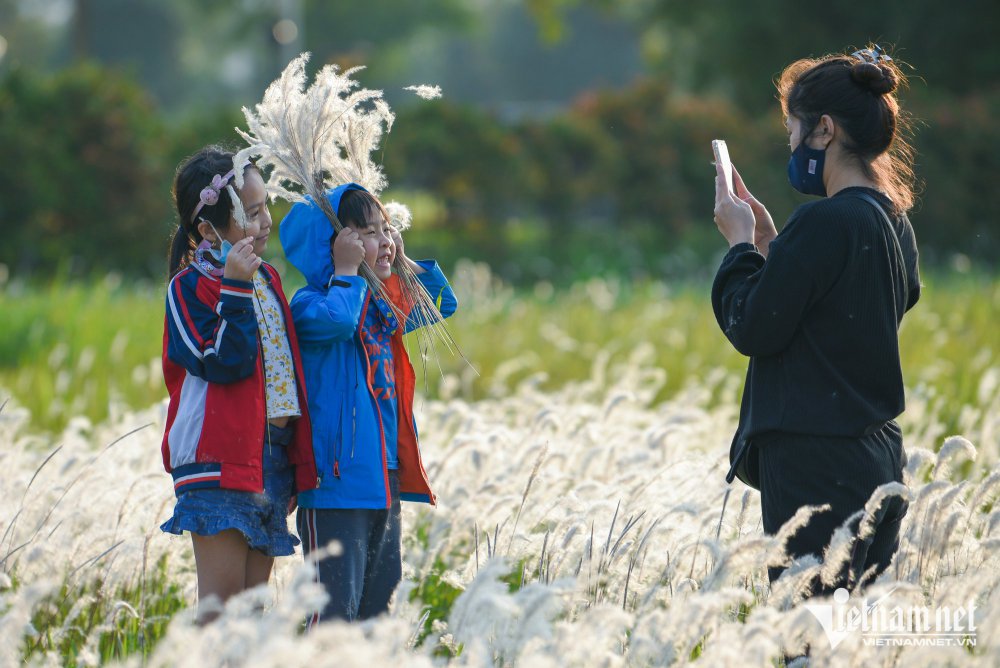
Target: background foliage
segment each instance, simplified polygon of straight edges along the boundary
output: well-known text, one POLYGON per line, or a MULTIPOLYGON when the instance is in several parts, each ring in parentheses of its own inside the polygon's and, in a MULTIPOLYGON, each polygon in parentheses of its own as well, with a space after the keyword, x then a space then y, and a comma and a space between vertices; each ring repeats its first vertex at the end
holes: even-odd
POLYGON ((314 63, 368 64, 364 85, 384 88, 400 116, 380 155, 392 186, 386 197, 402 199, 418 212, 411 247, 450 263, 463 256, 489 262, 506 280, 566 282, 598 272, 637 277, 699 276, 709 273, 720 244, 711 222, 712 178, 708 140, 724 136, 749 184, 780 222, 802 200, 785 182, 786 141, 770 80, 790 60, 879 39, 898 44, 895 53, 913 65, 914 78, 903 102, 917 120, 918 173, 926 186, 912 215, 926 263, 977 262, 989 267, 1000 248, 1000 202, 987 196, 999 167, 1000 131, 992 121, 1000 111, 1000 52, 982 34, 1000 12, 995 3, 972 1, 970 11, 952 12, 929 1, 881 3, 878 13, 828 7, 822 21, 798 3, 770 0, 764 6, 721 0, 691 4, 661 0, 486 2, 475 5, 446 0, 399 3, 383 0, 348 9, 312 0, 278 3, 222 1, 196 11, 192 3, 103 0, 69 2, 0 0, 0 136, 7 158, 0 167, 0 260, 17 276, 75 275, 113 270, 135 276, 160 277, 172 220, 169 186, 177 162, 207 142, 235 140, 240 104, 252 104, 291 54, 314 49, 314 63), (400 90, 403 85, 425 82, 443 84, 445 99, 424 104, 400 90), (286 15, 297 21, 296 39, 279 44, 276 21, 286 15), (162 25, 153 48, 138 38, 152 24, 162 25), (62 23, 45 14, 63 7, 62 23), (935 18, 932 36, 919 31, 935 18))

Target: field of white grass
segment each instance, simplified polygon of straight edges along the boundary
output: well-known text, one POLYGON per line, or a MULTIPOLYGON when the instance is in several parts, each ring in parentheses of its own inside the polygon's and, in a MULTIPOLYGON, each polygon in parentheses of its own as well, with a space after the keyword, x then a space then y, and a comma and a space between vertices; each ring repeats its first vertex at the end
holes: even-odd
POLYGON ((0 291, 0 309, 11 324, 0 335, 0 403, 0 455, 0 665, 128 665, 545 666, 777 666, 809 649, 810 666, 1000 666, 1000 346, 994 329, 1000 282, 991 278, 930 279, 920 305, 908 316, 901 334, 908 407, 901 420, 907 446, 910 505, 899 551, 889 571, 864 592, 853 594, 847 608, 878 600, 880 610, 972 611, 973 626, 945 639, 925 635, 901 646, 878 646, 858 628, 829 637, 809 605, 830 605, 830 601, 803 601, 799 591, 821 566, 801 563, 772 589, 765 566, 783 562, 782 539, 762 535, 758 494, 723 482, 745 364, 720 335, 707 304, 707 286, 628 285, 595 279, 560 293, 543 284, 525 295, 500 285, 481 267, 465 265, 453 277, 462 307, 451 326, 480 375, 457 359, 428 364, 426 395, 415 404, 426 463, 440 506, 404 505, 404 578, 389 616, 354 626, 331 624, 304 635, 300 623, 319 596, 298 556, 278 560, 271 584, 232 601, 221 618, 207 629, 194 626, 195 574, 189 539, 160 533, 174 500, 159 454, 164 409, 157 361, 163 297, 154 288, 114 283, 34 290, 21 286, 0 291), (57 309, 60 291, 72 297, 57 309))
POLYGON ((531 376, 510 393, 470 403, 458 398, 417 401, 427 467, 441 504, 435 509, 407 504, 404 511, 404 578, 390 616, 355 626, 332 624, 303 636, 300 620, 318 597, 298 556, 279 560, 271 586, 233 600, 218 623, 203 629, 192 624, 195 578, 188 539, 164 535, 156 528, 171 510, 172 492, 158 455, 164 407, 122 412, 99 425, 77 418, 56 439, 31 434, 23 411, 8 404, 0 420, 0 666, 20 665, 26 652, 34 665, 94 665, 124 654, 131 665, 544 666, 773 665, 810 647, 811 666, 1000 665, 1000 511, 995 504, 1000 491, 1000 406, 995 369, 981 380, 982 407, 967 414, 965 437, 943 438, 931 404, 913 400, 902 422, 907 436, 911 506, 894 566, 864 594, 886 606, 974 606, 975 647, 871 647, 855 632, 834 648, 796 591, 819 566, 806 564, 771 589, 764 566, 782 561, 781 540, 762 536, 757 493, 723 482, 740 376, 711 370, 666 402, 652 403, 665 374, 651 363, 652 346, 640 346, 616 365, 599 353, 588 380, 543 393, 531 376), (149 630, 157 624, 165 635, 154 644, 149 630), (181 609, 163 613, 169 598, 181 609))

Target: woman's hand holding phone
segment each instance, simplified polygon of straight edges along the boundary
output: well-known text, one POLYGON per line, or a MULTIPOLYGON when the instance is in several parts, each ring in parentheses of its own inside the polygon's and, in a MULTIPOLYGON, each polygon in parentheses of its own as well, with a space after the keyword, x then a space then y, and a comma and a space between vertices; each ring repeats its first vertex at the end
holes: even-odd
POLYGON ((754 242, 761 254, 767 257, 770 243, 778 234, 772 218, 764 205, 751 194, 739 173, 733 166, 732 173, 736 197, 748 204, 754 216, 755 223, 754 230, 754 242))
POLYGON ((716 165, 720 167, 721 173, 725 181, 726 188, 729 192, 733 193, 733 177, 732 172, 733 170, 726 141, 717 139, 712 141, 712 146, 716 165))
POLYGON ((713 147, 716 157, 715 166, 716 170, 714 219, 720 231, 732 247, 740 243, 753 243, 755 234, 755 217, 748 204, 734 195, 732 182, 733 174, 725 144, 720 140, 714 140, 713 147))
POLYGON ((764 205, 755 198, 746 186, 737 169, 733 167, 725 140, 713 140, 712 144, 717 174, 716 183, 715 222, 731 246, 741 243, 753 243, 764 256, 768 254, 770 242, 778 235, 771 216, 764 205))

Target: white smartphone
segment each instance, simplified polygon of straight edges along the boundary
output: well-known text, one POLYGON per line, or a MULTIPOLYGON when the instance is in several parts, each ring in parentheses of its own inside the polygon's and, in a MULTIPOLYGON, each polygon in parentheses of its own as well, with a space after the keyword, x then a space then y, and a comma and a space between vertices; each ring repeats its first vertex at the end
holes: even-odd
POLYGON ((711 141, 716 163, 721 166, 726 186, 730 193, 734 192, 732 170, 732 165, 725 140, 716 139, 711 141))

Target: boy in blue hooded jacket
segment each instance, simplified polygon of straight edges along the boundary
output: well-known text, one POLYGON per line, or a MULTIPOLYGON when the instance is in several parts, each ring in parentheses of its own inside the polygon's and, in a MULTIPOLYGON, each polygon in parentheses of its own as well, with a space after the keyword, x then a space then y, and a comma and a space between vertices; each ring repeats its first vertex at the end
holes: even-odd
POLYGON ((403 299, 399 279, 391 270, 394 261, 406 262, 446 318, 456 311, 457 302, 449 283, 434 260, 415 262, 405 256, 402 240, 378 199, 359 185, 350 183, 328 191, 328 201, 345 228, 337 234, 321 209, 311 202, 295 204, 280 225, 280 238, 288 260, 307 278, 307 286, 297 291, 290 305, 300 344, 312 429, 312 441, 318 476, 315 489, 298 493, 297 525, 307 556, 336 540, 341 548, 316 560, 316 576, 330 597, 325 607, 310 618, 310 624, 329 619, 365 619, 386 611, 393 592, 401 578, 400 500, 435 503, 420 456, 412 408, 415 376, 401 337, 428 322, 425 317, 405 311, 410 300, 403 299), (365 279, 357 274, 363 260, 383 282, 386 293, 407 318, 400 327, 389 306, 371 292, 365 279))

